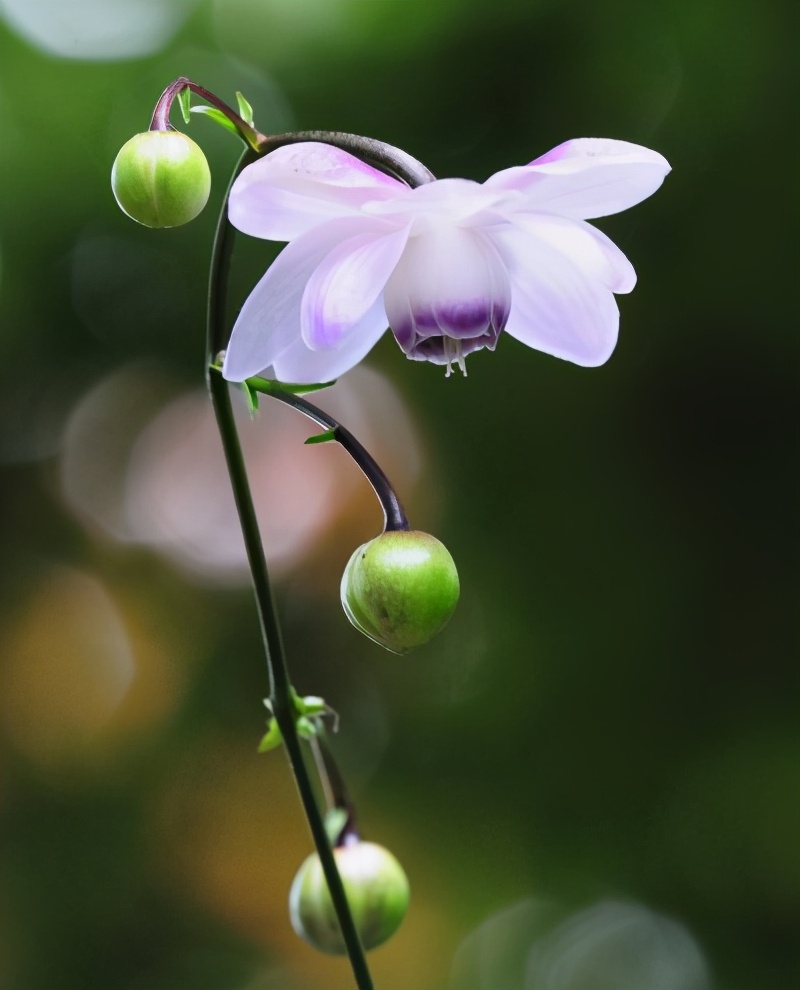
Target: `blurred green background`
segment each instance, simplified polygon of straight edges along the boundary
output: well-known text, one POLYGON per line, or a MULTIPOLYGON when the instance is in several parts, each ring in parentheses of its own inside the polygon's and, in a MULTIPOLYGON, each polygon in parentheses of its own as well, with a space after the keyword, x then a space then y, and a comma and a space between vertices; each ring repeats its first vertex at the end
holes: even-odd
MULTIPOLYGON (((276 575, 289 657, 298 690, 323 694, 343 717, 336 748, 370 838, 391 847, 410 875, 413 908, 398 936, 371 956, 378 990, 784 990, 797 985, 800 900, 800 801, 797 717, 797 420, 796 159, 791 153, 796 7, 743 0, 570 0, 73 0, 0 0, 0 315, 3 351, 0 426, 3 558, 0 645, 0 986, 9 990, 342 990, 352 985, 345 962, 318 957, 290 931, 287 886, 311 846, 282 754, 257 755, 267 686, 250 592, 202 387, 204 287, 215 214, 238 147, 205 118, 190 125, 213 165, 212 204, 196 223, 161 233, 134 226, 113 204, 108 173, 119 145, 146 126, 159 91, 184 74, 230 100, 242 89, 263 131, 318 127, 369 134, 405 148, 440 174, 482 178, 579 135, 621 138, 658 149, 675 168, 653 200, 600 224, 632 258, 640 285, 621 302, 621 342, 607 366, 588 371, 527 350, 511 338, 470 359, 468 379, 405 360, 389 338, 326 398, 396 479, 414 523, 441 536, 459 563, 464 597, 450 628, 433 644, 399 660, 351 630, 338 605, 338 577, 354 546, 378 532, 379 514, 341 451, 301 446, 309 427, 266 402, 259 421, 242 425, 276 575)), ((275 250, 241 238, 232 291, 240 302, 275 250)))

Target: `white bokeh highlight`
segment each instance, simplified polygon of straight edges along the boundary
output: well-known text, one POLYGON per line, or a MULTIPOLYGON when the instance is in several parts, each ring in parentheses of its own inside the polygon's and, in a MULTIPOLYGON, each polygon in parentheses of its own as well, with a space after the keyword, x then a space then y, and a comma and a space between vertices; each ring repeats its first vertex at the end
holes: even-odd
POLYGON ((114 61, 140 58, 154 54, 166 46, 183 24, 196 5, 197 0, 69 0, 0 0, 0 15, 14 31, 26 41, 48 55, 67 59, 97 61, 114 61))
POLYGON ((542 899, 529 898, 490 916, 467 937, 455 954, 449 990, 628 990, 711 990, 711 977, 703 951, 691 932, 679 921, 634 902, 604 900, 566 917, 558 906, 542 899))

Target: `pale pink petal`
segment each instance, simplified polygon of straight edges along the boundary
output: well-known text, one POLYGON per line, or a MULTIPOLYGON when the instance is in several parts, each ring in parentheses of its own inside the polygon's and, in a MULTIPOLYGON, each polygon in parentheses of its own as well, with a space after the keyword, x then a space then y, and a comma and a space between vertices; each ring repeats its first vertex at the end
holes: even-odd
POLYGON ((376 200, 385 201, 411 191, 405 184, 373 168, 346 152, 322 143, 304 142, 279 148, 245 168, 233 184, 229 201, 229 217, 232 224, 243 232, 263 239, 288 241, 328 220, 356 214, 365 203, 376 200))
POLYGON ((378 298, 361 320, 342 341, 339 346, 327 349, 311 350, 300 337, 275 360, 271 376, 285 382, 308 383, 331 381, 339 377, 359 363, 373 347, 388 327, 388 322, 381 298, 378 298))
POLYGON ((454 224, 471 224, 476 216, 500 203, 505 202, 509 195, 503 190, 491 190, 473 180, 454 178, 447 178, 433 181, 408 190, 406 194, 388 200, 371 202, 362 208, 365 214, 387 218, 397 223, 412 222, 414 234, 423 232, 429 222, 449 221, 454 224))
POLYGON ((564 143, 528 165, 511 168, 497 173, 484 184, 490 188, 524 193, 524 203, 517 207, 526 210, 534 209, 576 219, 589 219, 616 213, 635 205, 656 191, 670 170, 668 162, 658 153, 638 145, 607 139, 582 138, 564 143))
POLYGON ((408 239, 408 227, 386 233, 383 224, 380 231, 367 231, 346 240, 331 251, 317 267, 307 283, 301 306, 301 330, 304 341, 311 349, 325 349, 339 345, 359 322, 382 293, 388 279, 398 262, 408 239))
POLYGON ((643 146, 621 140, 602 138, 581 138, 566 141, 531 162, 531 166, 547 165, 558 163, 565 165, 570 160, 574 166, 588 158, 602 158, 612 163, 616 160, 629 160, 664 165, 669 172, 669 165, 661 154, 643 146))
POLYGON ((494 232, 492 237, 508 267, 512 289, 511 311, 505 328, 506 332, 533 348, 583 366, 596 366, 604 363, 612 353, 617 339, 619 314, 613 293, 598 278, 592 277, 545 241, 528 232, 508 227, 494 232))
POLYGON ((589 277, 597 279, 614 293, 629 293, 636 285, 636 274, 629 260, 617 246, 603 233, 584 221, 572 220, 552 215, 537 213, 532 214, 515 213, 509 216, 514 226, 529 232, 566 256, 589 277))
POLYGON ((304 234, 282 251, 255 287, 245 302, 234 325, 223 366, 223 376, 230 381, 240 381, 257 374, 269 365, 301 335, 300 317, 302 300, 308 280, 327 254, 343 241, 364 230, 364 221, 356 216, 332 221, 304 234))

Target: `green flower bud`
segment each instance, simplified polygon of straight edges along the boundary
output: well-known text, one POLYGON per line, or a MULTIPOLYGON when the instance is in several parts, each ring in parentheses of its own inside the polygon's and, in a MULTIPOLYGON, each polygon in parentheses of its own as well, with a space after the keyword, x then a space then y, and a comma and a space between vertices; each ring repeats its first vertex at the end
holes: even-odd
MULTIPOLYGON (((395 857, 379 844, 358 841, 353 844, 335 848, 334 853, 355 925, 365 950, 372 949, 389 939, 399 927, 407 911, 409 899, 409 887, 407 877, 395 857)), ((291 923, 296 933, 321 952, 341 955, 346 954, 346 948, 318 855, 314 853, 303 862, 292 884, 289 901, 291 923)))
POLYGON ((400 654, 429 641, 446 625, 458 601, 459 581, 456 567, 447 549, 434 536, 418 531, 388 531, 358 548, 348 563, 341 582, 341 598, 344 611, 353 625, 371 639, 392 652, 400 654))
POLYGON ((179 131, 150 131, 133 136, 120 150, 113 165, 111 179, 113 193, 121 209, 134 220, 148 227, 159 228, 180 226, 194 219, 203 209, 208 199, 211 181, 209 166, 201 149, 191 138, 179 131))

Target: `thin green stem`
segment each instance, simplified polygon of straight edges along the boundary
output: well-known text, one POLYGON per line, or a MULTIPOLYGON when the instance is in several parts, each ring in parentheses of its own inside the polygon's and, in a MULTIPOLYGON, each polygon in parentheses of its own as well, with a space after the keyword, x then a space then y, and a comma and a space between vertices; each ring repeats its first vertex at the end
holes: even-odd
MULTIPOLYGON (((209 369, 223 341, 227 283, 234 236, 226 214, 227 199, 226 195, 216 232, 209 282, 207 347, 207 380, 223 446, 251 571, 270 681, 270 696, 274 714, 284 739, 288 757, 340 926, 358 990, 373 990, 373 983, 322 817, 304 759, 296 727, 290 680, 284 653, 278 618, 272 595, 266 560, 235 422, 228 386, 223 378, 209 369)), ((233 178, 255 155, 248 150, 242 157, 233 178)))
POLYGON ((262 154, 248 147, 242 154, 233 172, 226 191, 216 227, 212 251, 208 288, 207 312, 206 367, 206 376, 210 387, 211 380, 215 377, 211 372, 216 356, 225 347, 225 335, 227 300, 227 289, 235 237, 235 229, 229 222, 227 216, 227 208, 230 192, 235 180, 244 169, 259 158, 262 154))

